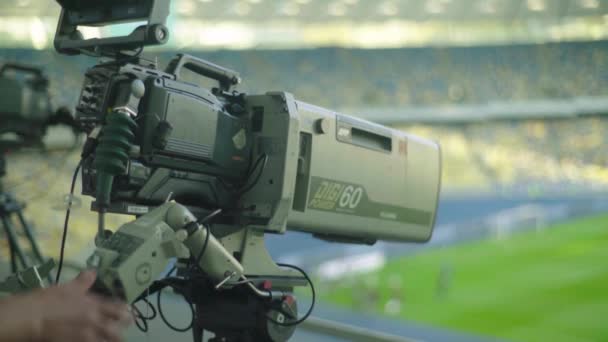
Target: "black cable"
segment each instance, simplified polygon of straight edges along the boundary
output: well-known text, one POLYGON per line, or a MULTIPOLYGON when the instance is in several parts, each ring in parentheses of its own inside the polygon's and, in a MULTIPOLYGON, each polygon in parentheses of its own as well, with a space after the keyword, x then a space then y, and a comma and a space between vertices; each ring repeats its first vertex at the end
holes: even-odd
POLYGON ((260 159, 262 155, 260 155, 257 157, 259 158, 254 161, 253 158, 253 151, 250 159, 249 157, 249 161, 247 167, 247 174, 246 172, 247 177, 245 178, 249 177, 252 173, 254 164, 260 159))
MULTIPOLYGON (((171 277, 172 273, 176 271, 177 267, 176 264, 174 264, 172 268, 169 271, 166 276, 166 278, 167 278, 171 277)), ((177 259, 176 261, 175 263, 177 263, 177 259)))
POLYGON ((206 230, 206 234, 204 242, 200 252, 195 260, 195 266, 199 268, 202 272, 203 271, 201 267, 200 266, 200 262, 207 248, 211 233, 210 229, 208 225, 203 225, 203 226, 206 230))
MULTIPOLYGON (((143 298, 133 304, 134 305, 135 305, 140 302, 143 302, 147 304, 148 308, 150 308, 152 312, 151 313, 149 316, 144 316, 142 312, 142 318, 148 320, 152 320, 156 318, 157 314, 157 312, 155 308, 151 302, 146 297, 143 298)), ((141 309, 140 312, 141 314, 141 309)))
POLYGON ((133 315, 133 320, 136 326, 141 332, 146 333, 148 330, 148 325, 147 321, 144 317, 140 310, 136 307, 132 305, 133 315))
POLYGON ((316 299, 316 292, 313 283, 308 275, 304 270, 299 267, 294 265, 288 264, 277 263, 278 266, 283 267, 294 269, 300 272, 308 282, 310 286, 312 294, 312 302, 306 314, 299 319, 295 321, 291 322, 279 322, 273 319, 272 317, 266 316, 267 320, 268 320, 275 324, 282 326, 293 326, 298 325, 303 322, 311 315, 315 305, 316 299))
MULTIPOLYGON (((187 302, 192 312, 192 320, 188 327, 184 328, 178 328, 172 325, 166 318, 162 310, 161 299, 161 293, 164 288, 169 286, 175 289, 177 288, 169 282, 177 278, 170 276, 176 270, 177 266, 175 264, 169 271, 164 279, 158 282, 165 285, 159 289, 157 295, 157 304, 158 314, 166 325, 171 329, 178 332, 185 332, 193 327, 195 318, 195 312, 193 304, 184 296, 185 301, 187 302)), ((195 260, 195 266, 200 267, 200 261, 207 248, 211 232, 208 225, 203 225, 206 230, 206 236, 201 250, 195 260)), ((202 224, 210 220, 222 212, 222 209, 217 209, 197 222, 202 224)), ((139 318, 144 321, 149 319, 140 314, 139 318)), ((147 321, 146 323, 143 327, 147 328, 147 321)), ((139 323, 137 323, 138 327, 141 330, 139 323)), ((155 313, 153 317, 157 317, 155 313)))
POLYGON ((245 185, 243 188, 238 191, 238 195, 241 196, 248 192, 249 191, 256 185, 257 185, 266 167, 268 159, 268 155, 264 154, 263 154, 255 162, 247 179, 248 180, 258 167, 258 166, 262 161, 262 165, 255 179, 249 185, 245 185))
MULTIPOLYGON (((252 164, 251 160, 248 166, 247 171, 245 177, 245 183, 235 188, 235 186, 221 177, 217 177, 218 181, 230 191, 240 194, 242 190, 247 184, 253 173, 259 164, 263 159, 266 155, 262 153, 252 164)), ((217 197, 216 200, 217 203, 217 197)))
MULTIPOLYGON (((157 291, 157 297, 156 310, 149 316, 144 316, 138 308, 133 305, 134 309, 134 316, 136 325, 142 332, 147 332, 148 328, 148 321, 154 318, 158 315, 165 324, 172 330, 178 332, 185 332, 191 329, 195 323, 196 312, 193 304, 180 290, 179 285, 172 283, 173 281, 182 278, 171 277, 171 275, 178 267, 174 265, 169 271, 164 279, 163 279, 155 283, 161 287, 156 287, 157 291), (181 294, 191 310, 192 318, 188 326, 182 328, 174 326, 166 317, 163 311, 161 302, 162 292, 165 287, 171 287, 177 292, 181 294)), ((217 209, 198 221, 199 224, 203 224, 204 229, 206 229, 206 233, 205 240, 201 249, 195 260, 195 266, 200 269, 200 261, 208 246, 211 233, 209 225, 204 224, 211 220, 222 212, 222 209, 217 209)), ((146 299, 146 297, 143 297, 135 302, 143 300, 151 307, 154 307, 146 299)), ((195 278, 189 277, 186 281, 194 279, 195 278)))
MULTIPOLYGON (((193 327, 195 319, 195 312, 193 304, 183 295, 184 299, 189 306, 192 314, 192 318, 188 326, 184 328, 180 328, 176 327, 169 322, 166 318, 163 312, 161 303, 161 299, 162 289, 160 289, 157 294, 157 305, 158 313, 162 320, 168 327, 174 331, 179 332, 185 332, 189 330, 193 327)), ((173 286, 169 284, 166 285, 173 287, 173 286)))
MULTIPOLYGON (((267 156, 266 154, 262 154, 258 156, 258 157, 254 162, 249 164, 247 170, 247 172, 245 178, 245 183, 247 183, 247 182, 253 174, 256 169, 261 161, 267 156)), ((243 184, 242 187, 246 185, 247 184, 243 184)))
POLYGON ((210 225, 205 225, 204 223, 209 221, 218 215, 222 212, 222 209, 216 209, 216 210, 212 212, 197 222, 203 225, 204 229, 206 229, 206 233, 204 242, 200 252, 195 260, 195 266, 202 270, 200 267, 200 262, 207 248, 210 237, 211 232, 209 226, 210 225))
MULTIPOLYGON (((157 304, 158 314, 166 325, 171 329, 178 332, 184 332, 191 329, 194 325, 195 317, 195 310, 193 304, 189 301, 187 297, 182 295, 190 307, 192 314, 192 319, 189 325, 184 328, 178 328, 171 324, 166 318, 162 310, 161 299, 161 293, 164 288, 169 286, 175 289, 177 288, 169 282, 177 278, 170 276, 176 270, 177 266, 175 264, 169 271, 164 279, 158 282, 166 284, 158 290, 157 297, 157 304)), ((200 267, 200 261, 206 250, 209 242, 211 232, 209 226, 202 223, 204 223, 210 220, 222 212, 222 209, 217 209, 198 221, 206 230, 206 236, 201 250, 195 260, 194 267, 198 267, 202 271, 200 267)), ((189 277, 190 280, 194 278, 189 277)), ((192 265, 188 266, 192 268, 192 265)))
POLYGON ((134 321, 138 329, 144 333, 148 331, 148 321, 156 318, 157 314, 156 308, 153 305, 146 297, 145 297, 138 300, 130 306, 133 311, 133 315, 134 321), (152 313, 148 316, 143 315, 142 311, 135 305, 141 301, 147 304, 148 308, 152 309, 152 313))
POLYGON ((64 223, 63 232, 60 250, 60 254, 57 273, 56 276, 55 283, 59 283, 60 278, 64 260, 65 245, 67 237, 69 219, 71 210, 72 199, 74 191, 76 181, 78 174, 83 162, 82 158, 77 165, 72 178, 70 190, 70 197, 66 211, 66 214, 64 223))

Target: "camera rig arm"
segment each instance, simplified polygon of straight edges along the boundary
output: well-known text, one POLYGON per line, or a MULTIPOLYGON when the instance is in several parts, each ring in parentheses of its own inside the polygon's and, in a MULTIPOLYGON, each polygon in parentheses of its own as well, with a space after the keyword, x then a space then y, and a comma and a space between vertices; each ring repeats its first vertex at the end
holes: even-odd
POLYGON ((157 291, 158 309, 162 316, 160 306, 160 291, 168 285, 185 297, 193 309, 192 325, 195 336, 201 336, 202 329, 227 337, 237 334, 253 334, 254 340, 280 342, 289 340, 298 324, 310 314, 312 306, 304 317, 298 320, 296 299, 293 295, 293 287, 306 285, 309 280, 306 275, 290 270, 280 269, 272 260, 259 240, 259 235, 241 228, 217 238, 209 228, 201 225, 187 208, 175 202, 167 202, 135 220, 122 226, 108 238, 101 243, 87 261, 88 266, 96 269, 98 278, 92 290, 101 294, 120 298, 129 303, 134 303, 157 291), (181 278, 171 277, 160 279, 172 258, 179 258, 176 267, 181 278))
POLYGON ((87 261, 88 265, 97 269, 99 283, 107 294, 119 297, 129 302, 133 301, 149 287, 164 271, 172 258, 183 259, 199 255, 203 249, 204 241, 208 240, 198 265, 217 283, 223 281, 229 274, 236 282, 244 273, 243 267, 220 243, 213 235, 205 236, 210 233, 196 222, 196 218, 184 207, 174 202, 168 202, 120 228, 100 245, 87 261))
MULTIPOLYGON (((282 270, 272 276, 274 263, 251 270, 246 270, 245 266, 235 258, 229 244, 215 237, 209 229, 204 228, 187 208, 175 202, 168 202, 133 221, 123 225, 107 239, 101 243, 87 261, 87 265, 97 269, 98 279, 95 289, 100 292, 132 302, 145 292, 162 274, 172 258, 190 259, 214 286, 216 290, 229 289, 235 286, 246 285, 258 298, 279 299, 286 295, 285 291, 274 291, 268 287, 260 291, 255 285, 278 279, 282 280, 281 288, 299 286, 306 284, 302 276, 292 271, 282 270)), ((263 262, 263 245, 256 245, 248 238, 255 251, 247 251, 247 254, 257 254, 263 262)), ((246 235, 239 234, 243 239, 241 245, 246 241, 246 235)), ((236 235, 227 238, 231 240, 239 239, 236 235)))

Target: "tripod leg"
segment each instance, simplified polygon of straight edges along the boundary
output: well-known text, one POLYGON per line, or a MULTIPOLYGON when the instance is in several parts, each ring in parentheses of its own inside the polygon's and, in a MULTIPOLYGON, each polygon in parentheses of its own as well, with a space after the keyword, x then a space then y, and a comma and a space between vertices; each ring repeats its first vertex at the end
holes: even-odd
POLYGON ((22 267, 25 268, 29 267, 26 256, 23 251, 19 246, 17 236, 11 222, 6 216, 2 216, 1 220, 4 226, 6 234, 9 240, 9 244, 11 245, 12 250, 16 255, 20 262, 22 267))
MULTIPOLYGON (((29 242, 34 256, 39 264, 44 264, 45 260, 38 245, 32 229, 25 219, 21 210, 17 211, 18 218, 24 231, 29 242)), ((54 281, 50 273, 47 277, 48 284, 52 284, 54 281)))
POLYGON ((21 210, 20 209, 17 213, 18 218, 22 227, 31 246, 34 256, 39 263, 43 263, 45 261, 36 240, 31 227, 26 221, 21 210))
POLYGON ((12 240, 9 239, 8 243, 10 254, 11 271, 12 273, 16 273, 18 270, 17 264, 16 261, 15 249, 12 243, 12 240))

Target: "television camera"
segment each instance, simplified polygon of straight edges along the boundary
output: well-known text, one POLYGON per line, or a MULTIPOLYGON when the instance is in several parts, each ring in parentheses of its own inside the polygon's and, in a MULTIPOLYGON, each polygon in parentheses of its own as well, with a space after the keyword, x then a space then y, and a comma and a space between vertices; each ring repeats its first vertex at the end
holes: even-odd
POLYGON ((54 111, 52 107, 48 91, 49 81, 41 68, 30 65, 9 62, 0 65, 0 91, 2 95, 2 101, 0 101, 0 149, 3 153, 11 149, 32 146, 40 146, 49 126, 61 124, 69 126, 74 126, 74 120, 69 108, 61 107, 54 111))
POLYGON ((49 83, 48 79, 41 68, 35 66, 12 62, 1 64, 0 69, 0 93, 2 97, 0 104, 0 214, 1 224, 9 245, 12 272, 16 272, 20 269, 26 269, 37 263, 46 263, 41 251, 36 242, 32 227, 28 223, 21 210, 25 207, 11 194, 4 189, 2 179, 6 174, 6 152, 26 147, 41 147, 48 127, 54 125, 66 125, 75 129, 73 116, 66 107, 61 107, 54 111, 52 107, 48 90, 49 83), (30 259, 20 244, 14 223, 14 218, 18 221, 30 246, 34 261, 30 259))
POLYGON ((134 303, 170 285, 190 303, 194 317, 187 329, 192 328, 195 341, 202 341, 203 330, 214 332, 217 341, 287 341, 308 313, 299 319, 293 288, 313 283, 300 268, 275 264, 264 246, 264 234, 284 234, 287 229, 302 231, 328 241, 371 244, 379 240, 425 242, 431 237, 440 189, 441 159, 438 143, 297 100, 289 92, 275 91, 251 95, 236 90, 241 78, 237 72, 187 54, 179 54, 162 70, 139 56, 144 46, 164 44, 170 37, 166 25, 170 0, 75 1, 58 0, 62 10, 54 42, 57 52, 69 55, 83 54, 105 58, 86 72, 76 112, 77 123, 89 134, 82 153, 82 192, 95 198, 91 208, 99 213, 96 249, 87 262, 99 275, 94 290, 134 303), (127 36, 84 39, 77 27, 147 21, 127 36), (105 229, 104 215, 109 212, 138 216, 112 233, 105 229), (218 83, 211 89, 183 80, 186 71, 218 83), (178 261, 165 278, 164 271, 174 257, 178 261))

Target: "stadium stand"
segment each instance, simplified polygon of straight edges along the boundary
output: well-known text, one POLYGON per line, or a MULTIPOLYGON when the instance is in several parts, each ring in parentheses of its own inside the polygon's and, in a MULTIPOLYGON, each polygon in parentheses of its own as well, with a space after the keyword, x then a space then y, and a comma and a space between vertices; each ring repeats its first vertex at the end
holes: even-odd
MULTIPOLYGON (((474 104, 497 100, 510 101, 608 95, 608 42, 589 42, 518 46, 373 50, 323 49, 288 51, 199 51, 190 53, 241 72, 244 82, 241 89, 251 93, 286 89, 306 101, 336 109, 365 107, 446 106, 459 103, 474 104)), ((587 189, 608 189, 608 155, 603 147, 608 144, 608 120, 596 118, 496 123, 491 121, 460 126, 402 126, 405 130, 439 140, 442 144, 444 163, 443 192, 460 191, 522 189, 533 195, 551 188, 583 187, 587 189)), ((39 231, 46 250, 54 252, 60 237, 69 179, 78 158, 78 152, 37 153, 14 153, 9 156, 7 188, 29 204, 26 213, 39 227, 48 227, 39 231)), ((0 60, 37 64, 44 67, 50 77, 52 99, 56 105, 73 105, 78 97, 84 71, 97 61, 91 58, 62 56, 52 51, 5 49, 0 51, 0 60)), ((73 212, 69 254, 73 255, 85 244, 91 241, 94 231, 90 224, 96 218, 88 209, 91 199, 79 196, 82 206, 73 212)), ((158 59, 160 65, 164 65, 174 54, 151 49, 145 57, 158 59)), ((108 218, 111 226, 117 226, 127 217, 108 218)))
MULTIPOLYGON (((536 45, 433 48, 420 48, 369 50, 328 48, 304 50, 178 51, 196 55, 241 72, 244 82, 241 88, 251 93, 283 89, 296 94, 298 98, 332 108, 344 108, 380 106, 393 106, 444 105, 456 103, 481 103, 494 100, 522 100, 608 95, 608 41, 595 42, 553 43, 536 45)), ((16 60, 46 67, 53 86, 53 93, 66 103, 73 103, 78 93, 71 89, 79 89, 83 71, 97 61, 91 58, 62 56, 53 51, 17 50, 3 49, 0 58, 7 61, 16 60)), ((149 49, 144 56, 166 63, 175 53, 149 49)))
POLYGON ((608 155, 604 147, 608 144, 608 120, 595 118, 560 120, 512 122, 508 123, 490 122, 459 127, 413 126, 400 127, 406 131, 433 138, 441 142, 444 168, 443 188, 447 191, 454 190, 491 189, 509 192, 522 191, 540 195, 544 192, 557 192, 606 191, 608 187, 608 155))
MULTIPOLYGON (((472 104, 496 101, 515 101, 608 95, 608 41, 476 47, 421 48, 370 50, 327 48, 309 50, 184 51, 239 71, 244 81, 240 89, 251 93, 286 89, 306 101, 336 109, 348 108, 426 106, 449 106, 459 103, 472 104)), ((408 130, 435 138, 441 142, 444 150, 444 189, 459 188, 490 188, 547 183, 553 185, 565 183, 595 187, 608 184, 607 164, 608 156, 603 148, 608 142, 608 119, 583 119, 502 123, 479 123, 456 127, 403 127, 408 130)), ((51 79, 51 95, 56 104, 72 105, 78 98, 83 72, 97 61, 93 58, 62 56, 51 50, 38 51, 32 50, 4 49, 0 54, 3 60, 37 64, 45 67, 51 79)), ((175 53, 151 49, 144 56, 165 65, 175 53)), ((201 78, 187 78, 194 83, 201 78)))

